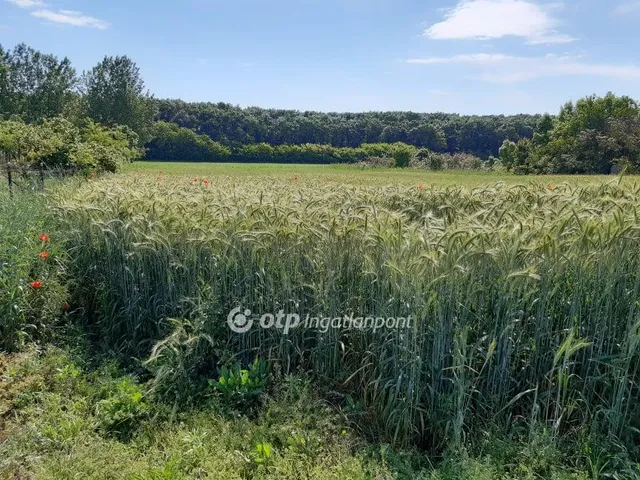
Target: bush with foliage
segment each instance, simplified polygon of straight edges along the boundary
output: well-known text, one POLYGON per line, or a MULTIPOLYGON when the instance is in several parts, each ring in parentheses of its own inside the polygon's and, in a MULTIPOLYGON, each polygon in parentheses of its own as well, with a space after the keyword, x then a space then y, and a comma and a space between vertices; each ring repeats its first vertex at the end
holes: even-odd
POLYGON ((130 438, 140 421, 147 417, 150 409, 144 399, 144 393, 140 386, 129 377, 125 377, 116 383, 113 389, 106 394, 105 398, 97 402, 95 409, 95 414, 99 429, 106 434, 112 435, 118 438, 123 439, 130 438))
POLYGON ((230 367, 223 367, 220 371, 220 375, 218 381, 211 381, 210 384, 221 396, 228 405, 235 409, 249 409, 256 405, 260 397, 265 391, 266 384, 268 373, 268 363, 256 357, 254 361, 248 369, 244 369, 237 363, 230 367))
POLYGON ((303 144, 299 145, 289 144, 275 145, 260 143, 240 146, 232 150, 228 147, 213 141, 205 135, 199 135, 188 129, 164 122, 157 122, 155 130, 155 137, 148 145, 146 158, 151 160, 172 161, 199 161, 222 162, 226 161, 256 163, 288 163, 331 164, 338 163, 353 164, 373 158, 394 159, 398 152, 405 152, 411 159, 417 148, 403 143, 385 144, 387 143, 364 144, 356 148, 346 147, 340 148, 325 144, 303 144))
POLYGON ((634 100, 626 96, 618 97, 610 93, 603 97, 589 96, 563 106, 556 120, 548 116, 543 116, 538 123, 533 139, 521 139, 516 143, 506 139, 499 152, 501 162, 507 169, 520 174, 560 173, 577 174, 606 174, 623 169, 633 172, 640 170, 640 108, 634 100))
POLYGON ((395 167, 403 168, 408 166, 410 161, 412 157, 413 152, 411 148, 407 146, 407 147, 397 147, 393 153, 393 157, 395 162, 395 167))
POLYGON ((156 122, 152 132, 152 139, 147 145, 147 158, 157 160, 171 160, 213 162, 228 161, 231 154, 231 150, 205 135, 200 135, 189 129, 180 127, 175 124, 164 122, 156 122))
POLYGON ((27 124, 18 120, 0 121, 0 159, 18 169, 69 169, 89 173, 94 171, 101 172, 117 172, 124 163, 130 162, 141 156, 142 152, 137 134, 127 126, 107 127, 96 123, 89 119, 84 120, 79 127, 62 117, 55 117, 43 120, 40 124, 27 124))

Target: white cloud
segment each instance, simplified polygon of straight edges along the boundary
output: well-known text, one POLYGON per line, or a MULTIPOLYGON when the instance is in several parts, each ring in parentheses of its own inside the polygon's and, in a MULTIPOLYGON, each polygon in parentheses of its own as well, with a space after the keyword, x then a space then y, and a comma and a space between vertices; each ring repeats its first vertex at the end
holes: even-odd
POLYGON ((56 12, 49 10, 36 10, 31 13, 32 16, 45 19, 55 23, 67 24, 70 25, 84 27, 95 28, 103 30, 108 28, 108 24, 101 20, 81 13, 81 12, 66 10, 60 10, 56 12))
POLYGON ((620 65, 589 63, 577 56, 566 56, 548 55, 540 57, 524 57, 496 54, 479 53, 475 54, 459 55, 448 57, 434 57, 410 59, 406 62, 411 64, 434 65, 461 65, 470 66, 475 69, 471 77, 494 83, 515 83, 543 77, 576 76, 588 76, 636 80, 640 79, 640 65, 620 65))
POLYGON ((613 11, 613 15, 620 16, 625 15, 640 11, 640 1, 628 1, 618 5, 613 11))
POLYGON ((7 2, 15 5, 21 8, 26 8, 41 7, 46 5, 45 3, 40 0, 6 0, 7 2))
POLYGON ((445 14, 445 20, 431 26, 423 33, 429 38, 439 40, 462 39, 494 39, 509 36, 524 37, 528 43, 535 44, 568 43, 574 41, 573 37, 558 32, 557 28, 560 23, 552 14, 561 8, 563 4, 554 4, 543 7, 531 1, 525 0, 460 0, 456 6, 445 14))

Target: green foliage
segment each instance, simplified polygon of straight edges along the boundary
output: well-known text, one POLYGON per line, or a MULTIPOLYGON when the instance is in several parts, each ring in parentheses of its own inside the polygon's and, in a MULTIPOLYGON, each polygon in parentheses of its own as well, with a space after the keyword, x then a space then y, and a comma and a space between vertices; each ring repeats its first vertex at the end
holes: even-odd
POLYGON ((5 52, 0 45, 0 119, 9 117, 13 115, 18 116, 27 121, 32 122, 62 114, 73 100, 73 90, 77 82, 76 73, 68 59, 58 60, 55 56, 44 54, 29 47, 24 44, 19 44, 13 50, 5 52))
POLYGON ((640 166, 640 109, 635 101, 628 97, 617 97, 610 93, 603 97, 591 96, 578 100, 575 104, 569 103, 562 107, 556 121, 549 116, 543 116, 538 124, 532 140, 519 140, 516 152, 511 144, 505 144, 503 164, 517 173, 568 173, 575 174, 596 173, 605 174, 624 168, 629 171, 638 171, 640 166))
POLYGON ((113 435, 121 439, 125 439, 130 438, 142 420, 146 418, 149 412, 149 408, 144 399, 144 393, 138 384, 134 382, 131 378, 126 377, 115 385, 115 389, 107 394, 107 397, 97 402, 95 409, 98 428, 106 434, 113 435))
POLYGON ((215 372, 215 366, 241 361, 247 353, 269 359, 283 372, 308 371, 324 391, 343 391, 363 406, 359 424, 369 437, 397 446, 426 445, 433 453, 464 445, 464 439, 480 435, 488 422, 548 423, 556 436, 592 428, 632 446, 635 440, 634 419, 640 411, 636 362, 639 352, 635 302, 619 301, 640 291, 640 258, 637 254, 638 187, 631 184, 495 186, 478 188, 354 185, 332 182, 318 190, 316 177, 295 180, 290 177, 216 177, 212 189, 191 179, 136 176, 96 181, 59 199, 61 217, 75 247, 72 274, 82 288, 89 322, 97 335, 113 349, 140 358, 155 344, 186 345, 166 350, 178 359, 187 385, 215 372), (340 316, 352 312, 385 316, 415 316, 411 328, 374 331, 298 328, 285 336, 277 329, 254 328, 242 336, 227 329, 223 318, 239 304, 256 312, 291 311, 310 316, 340 316), (198 319, 198 324, 172 341, 166 318, 198 319), (558 363, 554 359, 576 327, 575 339, 584 339, 585 345, 558 363), (606 411, 596 426, 593 422, 598 411, 606 411), (194 312, 193 304, 208 315, 194 312))
POLYGON ((219 380, 210 382, 211 386, 220 394, 225 402, 233 408, 245 410, 255 407, 260 398, 265 392, 266 383, 268 374, 268 364, 257 357, 248 369, 244 369, 237 363, 229 368, 225 367, 221 367, 219 380))
POLYGON ((431 151, 425 148, 421 148, 416 151, 415 156, 416 160, 423 162, 427 162, 430 159, 431 155, 431 151))
POLYGON ((149 93, 145 91, 145 86, 137 66, 131 59, 125 56, 119 56, 113 57, 107 56, 97 65, 83 75, 82 80, 84 95, 83 99, 86 109, 86 114, 96 122, 110 126, 123 125, 127 126, 138 135, 143 144, 151 139, 152 122, 156 112, 155 106, 149 93))
POLYGON ((428 162, 428 166, 430 170, 438 171, 443 169, 444 167, 444 162, 442 156, 432 155, 434 156, 429 157, 428 162))
POLYGON ((253 461, 258 465, 264 465, 268 463, 271 458, 272 454, 272 446, 268 443, 261 443, 256 444, 253 449, 251 453, 251 457, 253 461))
POLYGON ((77 161, 77 165, 86 165, 100 172, 117 172, 123 164, 132 162, 142 155, 138 134, 126 125, 117 125, 110 127, 98 124, 90 120, 85 120, 81 131, 82 141, 77 153, 76 160, 82 159, 82 162, 77 161))
POLYGON ((0 43, 0 118, 5 115, 12 113, 13 107, 11 95, 11 88, 9 74, 10 72, 7 60, 7 53, 0 43))
POLYGON ((403 168, 408 166, 413 154, 412 150, 409 148, 399 147, 393 152, 393 156, 395 163, 395 167, 403 168))
POLYGON ((41 124, 26 124, 20 121, 0 121, 0 151, 5 159, 11 163, 13 168, 76 169, 86 173, 93 171, 102 172, 117 172, 123 164, 140 157, 141 151, 137 134, 127 127, 123 126, 107 127, 97 124, 90 120, 85 120, 80 128, 60 116, 44 120, 41 124))
MULTIPOLYGON (((517 322, 517 334, 507 332, 510 352, 499 338, 488 344, 471 329, 465 336, 456 330, 452 347, 453 364, 443 367, 443 385, 453 384, 453 394, 437 390, 435 416, 417 424, 430 427, 469 408, 469 417, 463 421, 464 448, 446 452, 442 463, 436 457, 387 445, 365 444, 358 435, 374 438, 382 433, 378 418, 383 415, 393 432, 408 412, 403 391, 393 390, 417 365, 410 363, 413 353, 403 354, 410 345, 388 336, 377 339, 346 335, 340 337, 342 351, 334 358, 332 352, 311 344, 312 331, 297 340, 315 357, 316 387, 333 398, 345 398, 347 417, 337 414, 312 391, 309 380, 288 377, 270 389, 272 395, 252 419, 220 415, 214 410, 174 410, 171 423, 163 420, 167 407, 147 403, 141 386, 107 365, 90 373, 80 360, 51 349, 40 359, 37 352, 0 357, 0 412, 4 436, 0 446, 0 477, 58 478, 81 474, 86 478, 188 478, 223 475, 227 478, 408 478, 535 479, 638 478, 637 451, 610 431, 612 423, 632 432, 637 422, 623 413, 633 385, 635 327, 630 331, 624 354, 609 349, 606 354, 614 373, 601 368, 592 375, 584 372, 593 358, 599 358, 596 333, 604 332, 616 343, 616 330, 625 330, 614 322, 605 326, 596 311, 608 311, 614 319, 623 316, 619 305, 601 303, 616 294, 609 291, 597 294, 602 285, 614 285, 611 277, 592 278, 587 264, 568 263, 564 257, 576 252, 565 243, 554 247, 561 251, 552 266, 559 271, 558 282, 542 267, 540 280, 519 272, 493 270, 499 263, 471 263, 484 287, 476 298, 473 286, 452 290, 441 284, 439 294, 467 302, 492 293, 497 282, 499 295, 509 296, 502 306, 508 316, 527 304, 520 295, 536 300, 530 289, 539 281, 572 291, 573 302, 581 298, 576 288, 589 296, 582 306, 581 322, 559 320, 558 302, 564 305, 567 293, 548 296, 544 314, 529 321, 517 322), (541 386, 537 392, 507 388, 506 405, 501 408, 488 390, 501 388, 500 358, 519 358, 527 367, 527 374, 516 365, 508 380, 519 383, 539 369, 541 386), (616 399, 596 421, 583 421, 574 406, 595 401, 589 394, 592 388, 597 390, 596 398, 603 402, 610 381, 620 389, 616 399), (558 331, 557 341, 546 336, 534 342, 551 348, 530 350, 530 329, 534 332, 558 331), (366 345, 367 363, 355 357, 359 341, 366 345), (561 282, 559 278, 571 274, 567 267, 580 269, 573 282, 561 282), (326 382, 329 372, 340 380, 336 383, 326 382)), ((592 210, 625 192, 623 187, 604 186, 604 191, 585 187, 576 192, 559 188, 536 195, 519 187, 502 193, 513 202, 502 207, 524 220, 525 231, 530 220, 521 209, 563 208, 551 201, 560 198, 571 202, 576 216, 588 224, 587 214, 604 216, 592 210), (576 197, 586 204, 576 209, 576 197)), ((463 225, 462 219, 479 215, 477 199, 496 193, 493 188, 450 198, 460 210, 448 220, 455 231, 463 225)), ((421 191, 413 204, 409 194, 397 206, 410 215, 406 206, 427 203, 432 208, 444 202, 421 191)), ((296 360, 287 350, 277 353, 282 341, 275 336, 267 348, 272 359, 296 360)), ((450 304, 442 306, 443 324, 459 328, 459 321, 471 326, 471 317, 446 317, 450 304)), ((422 331, 411 340, 438 359, 422 331)), ((609 253, 633 271, 628 249, 609 253)), ((248 337, 242 351, 268 342, 268 334, 257 339, 248 337)), ((565 225, 562 235, 578 234, 564 217, 556 221, 565 225)), ((233 384, 247 386, 249 375, 238 373, 233 384)), ((492 230, 491 236, 506 247, 507 237, 492 230)), ((476 316, 478 328, 488 332, 489 322, 476 316)), ((379 187, 366 192, 379 202, 382 198, 379 187)), ((491 218, 506 218, 493 204, 491 218)), ((450 441, 453 430, 445 425, 443 437, 450 441)), ((331 207, 348 205, 342 196, 331 207)), ((448 337, 441 332, 434 341, 442 342, 448 337)), ((634 191, 630 190, 626 201, 633 201, 634 191)), ((429 415, 430 402, 421 407, 429 415)), ((276 187, 279 199, 285 190, 276 187)), ((377 281, 386 281, 377 270, 377 281)), ((447 243, 447 251, 457 248, 447 243)), ((80 258, 84 251, 74 249, 80 258)), ((507 223, 505 231, 514 232, 507 223)))
POLYGON ((204 478, 246 479, 305 478, 371 480, 390 480, 395 477, 388 467, 368 454, 367 445, 351 432, 337 413, 330 408, 300 379, 287 379, 278 394, 268 400, 267 407, 253 419, 223 415, 211 410, 174 411, 175 420, 164 419, 160 405, 148 404, 149 415, 139 417, 131 437, 121 439, 101 429, 97 429, 96 403, 104 399, 105 391, 114 396, 118 385, 126 380, 110 367, 101 367, 93 373, 79 367, 78 360, 62 352, 49 349, 40 355, 36 350, 13 356, 0 355, 0 414, 3 420, 0 447, 0 477, 47 479, 74 478, 129 480, 133 479, 204 478))
POLYGON ((154 345, 151 354, 144 364, 153 373, 154 377, 151 383, 151 393, 161 400, 180 405, 190 405, 197 403, 206 388, 206 379, 200 374, 207 371, 207 366, 216 360, 219 352, 215 351, 216 341, 220 336, 215 325, 207 321, 207 312, 195 311, 193 320, 182 318, 169 320, 171 331, 166 337, 154 345))
POLYGON ((231 150, 227 147, 213 141, 207 135, 200 135, 189 129, 179 127, 175 124, 168 123, 160 121, 155 123, 153 129, 153 137, 147 145, 147 158, 163 160, 178 159, 184 161, 194 161, 211 162, 228 161, 231 156, 231 150))
POLYGON ((393 159, 397 152, 404 152, 411 158, 415 151, 414 147, 402 143, 390 144, 364 144, 356 148, 337 148, 330 145, 307 144, 299 145, 272 145, 261 143, 241 146, 233 150, 209 139, 203 135, 198 135, 187 129, 180 128, 172 124, 157 122, 156 137, 148 146, 147 158, 159 160, 214 161, 226 161, 260 163, 303 163, 316 164, 355 163, 375 158, 393 159))
MULTIPOLYGON (((504 116, 465 116, 436 113, 429 114, 406 112, 330 113, 263 109, 254 107, 243 108, 223 103, 189 103, 178 100, 155 100, 159 111, 157 119, 166 122, 173 123, 209 137, 213 140, 235 148, 242 146, 263 143, 275 146, 286 144, 293 145, 316 144, 347 148, 357 148, 364 144, 401 142, 434 151, 451 153, 466 152, 482 158, 497 154, 500 146, 506 138, 516 141, 522 138, 531 138, 535 127, 541 117, 528 115, 504 116)), ((381 155, 367 155, 372 158, 381 155)))
POLYGON ((509 140, 505 140, 503 144, 499 150, 499 158, 502 164, 505 168, 510 169, 514 166, 519 163, 518 152, 518 147, 516 143, 509 140))
POLYGON ((411 162, 411 166, 422 168, 435 171, 446 170, 480 170, 485 168, 485 163, 481 159, 470 154, 460 153, 451 154, 425 151, 420 152, 420 155, 415 156, 411 162))

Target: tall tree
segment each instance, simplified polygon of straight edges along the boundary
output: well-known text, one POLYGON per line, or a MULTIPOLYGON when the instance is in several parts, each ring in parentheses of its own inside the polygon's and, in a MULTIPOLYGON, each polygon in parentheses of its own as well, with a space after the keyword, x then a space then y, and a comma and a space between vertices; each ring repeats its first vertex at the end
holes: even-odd
POLYGON ((8 56, 1 44, 0 45, 0 119, 10 114, 12 109, 11 92, 9 82, 9 69, 7 61, 8 56))
POLYGON ((565 105, 560 111, 556 125, 550 134, 551 139, 548 145, 542 147, 551 160, 553 171, 564 173, 609 173, 615 164, 624 163, 636 167, 640 164, 638 139, 634 134, 640 114, 640 108, 634 100, 626 96, 618 97, 609 92, 604 98, 593 95, 565 105))
POLYGON ((11 51, 4 52, 0 47, 0 92, 3 98, 0 105, 4 116, 17 115, 30 122, 59 115, 63 113, 73 96, 73 91, 77 83, 76 71, 66 57, 61 60, 52 55, 44 54, 24 44, 19 44, 11 51))
POLYGON ((131 59, 125 56, 119 56, 113 57, 107 56, 97 65, 83 75, 82 82, 85 95, 86 114, 97 122, 108 125, 126 125, 138 134, 142 142, 147 142, 151 137, 151 130, 156 111, 153 99, 146 89, 138 67, 131 59))

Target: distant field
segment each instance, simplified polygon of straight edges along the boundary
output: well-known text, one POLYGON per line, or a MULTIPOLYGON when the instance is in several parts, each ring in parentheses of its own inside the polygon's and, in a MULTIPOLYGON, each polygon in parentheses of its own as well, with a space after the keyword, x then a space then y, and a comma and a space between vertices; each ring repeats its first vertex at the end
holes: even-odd
MULTIPOLYGON (((403 169, 364 168, 348 165, 271 164, 207 163, 179 162, 163 162, 145 161, 127 165, 124 171, 150 174, 185 175, 205 177, 228 176, 256 176, 295 177, 301 181, 322 181, 361 184, 407 184, 444 186, 448 185, 475 186, 499 183, 516 184, 543 183, 555 185, 565 183, 577 184, 612 182, 617 181, 619 177, 599 175, 586 176, 566 175, 534 176, 522 176, 484 172, 458 171, 436 172, 422 171, 414 169, 403 169)), ((632 178, 634 183, 639 177, 626 177, 625 184, 632 178)))

